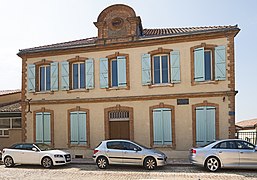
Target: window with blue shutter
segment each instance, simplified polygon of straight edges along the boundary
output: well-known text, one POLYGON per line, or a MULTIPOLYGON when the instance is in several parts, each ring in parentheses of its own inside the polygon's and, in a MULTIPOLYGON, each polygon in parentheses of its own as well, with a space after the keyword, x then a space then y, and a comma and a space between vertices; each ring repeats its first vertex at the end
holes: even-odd
POLYGON ((77 111, 75 112, 71 112, 70 115, 70 128, 71 138, 70 140, 71 144, 82 145, 80 144, 84 145, 87 144, 86 127, 86 112, 81 111, 77 111))
POLYGON ((61 89, 64 90, 69 90, 69 62, 65 61, 63 62, 61 62, 61 89))
POLYGON ((28 88, 28 92, 35 92, 35 65, 33 64, 29 64, 27 70, 28 76, 27 80, 28 79, 27 83, 28 85, 27 84, 28 88))
POLYGON ((50 79, 51 83, 51 90, 54 91, 58 91, 58 86, 59 86, 58 82, 59 84, 58 78, 59 80, 58 73, 58 62, 55 62, 51 63, 51 81, 50 79))
POLYGON ((180 76, 180 55, 179 51, 171 51, 170 54, 171 74, 171 83, 179 83, 181 81, 180 76))
POLYGON ((154 76, 153 83, 155 84, 159 84, 168 83, 169 81, 169 70, 168 55, 155 55, 157 56, 153 56, 153 72, 154 76))
POLYGON ((171 109, 165 108, 159 108, 153 110, 153 140, 154 145, 171 145, 172 143, 172 123, 171 109))
POLYGON ((73 63, 72 66, 72 89, 80 89, 85 88, 85 63, 73 63))
POLYGON ((216 133, 215 124, 215 111, 216 111, 215 107, 208 106, 205 106, 201 107, 197 107, 196 110, 196 144, 199 146, 201 146, 213 141, 217 138, 216 137, 215 131, 216 133))
POLYGON ((151 58, 150 54, 143 54, 141 58, 141 65, 142 70, 141 74, 142 78, 142 85, 147 85, 151 84, 151 58))
POLYGON ((118 56, 117 59, 117 65, 118 81, 118 86, 121 87, 127 86, 126 80, 127 82, 126 73, 127 75, 126 68, 126 57, 124 56, 118 56))
POLYGON ((198 82, 203 81, 205 80, 204 69, 204 48, 198 48, 194 50, 194 80, 198 82))
POLYGON ((217 46, 219 47, 215 47, 215 79, 218 80, 226 80, 226 47, 224 46, 217 46))
POLYGON ((36 142, 38 143, 42 143, 51 144, 51 114, 47 112, 38 112, 40 113, 36 113, 36 142))
POLYGON ((50 91, 51 89, 51 67, 48 65, 42 65, 44 66, 40 66, 39 69, 39 90, 42 91, 50 91))
POLYGON ((93 59, 89 59, 85 61, 86 67, 86 89, 93 89, 94 87, 94 63, 93 59))
POLYGON ((100 88, 106 88, 110 87, 107 85, 109 84, 108 81, 109 83, 108 76, 108 58, 100 58, 100 88))
POLYGON ((111 87, 118 87, 118 70, 117 59, 113 59, 112 61, 111 59, 111 87))

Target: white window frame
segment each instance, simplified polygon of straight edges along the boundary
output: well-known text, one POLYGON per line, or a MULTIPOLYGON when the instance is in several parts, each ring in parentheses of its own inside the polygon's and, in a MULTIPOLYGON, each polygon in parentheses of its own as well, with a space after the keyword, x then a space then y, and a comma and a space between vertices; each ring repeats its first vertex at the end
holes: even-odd
POLYGON ((74 89, 74 80, 73 82, 74 78, 74 75, 73 77, 74 73, 73 74, 74 70, 74 66, 73 65, 78 64, 78 89, 84 89, 86 86, 86 74, 84 78, 84 82, 85 86, 84 84, 85 87, 81 88, 80 80, 81 78, 80 73, 81 69, 80 64, 84 64, 85 69, 84 71, 86 71, 86 67, 85 66, 86 66, 85 62, 74 62, 76 63, 72 63, 72 85, 72 89, 74 89))
POLYGON ((49 65, 43 65, 39 66, 39 91, 43 91, 42 92, 46 91, 50 91, 51 89, 51 66, 49 65), (46 68, 49 67, 50 69, 50 77, 49 75, 50 81, 50 89, 48 90, 46 89, 47 83, 47 73, 46 68), (44 85, 44 90, 41 90, 41 83, 42 85, 41 78, 41 70, 42 66, 44 69, 44 75, 45 81, 43 85, 44 85))
POLYGON ((212 50, 207 49, 205 50, 204 48, 204 68, 203 66, 204 70, 205 73, 205 52, 210 52, 210 56, 211 70, 211 79, 210 80, 206 80, 205 76, 204 78, 204 81, 213 81, 214 80, 213 71, 214 73, 213 62, 212 54, 213 54, 212 50))
POLYGON ((13 120, 16 119, 20 119, 21 121, 21 118, 19 117, 10 117, 12 118, 8 117, 10 118, 7 117, 5 118, 0 118, 1 121, 1 119, 5 119, 9 120, 10 124, 9 128, 0 128, 0 131, 2 131, 2 135, 1 133, 0 137, 8 137, 9 136, 9 132, 8 133, 8 135, 4 135, 4 133, 5 131, 9 131, 10 128, 11 129, 19 129, 17 128, 13 128, 13 120))
POLYGON ((153 55, 152 58, 152 75, 153 73, 152 79, 153 85, 164 84, 169 84, 170 82, 170 59, 169 55, 165 54, 156 54, 158 55, 153 55), (162 62, 162 56, 167 56, 168 65, 167 69, 168 67, 168 82, 166 83, 161 82, 163 81, 162 78, 162 65, 161 60, 162 62), (154 57, 160 57, 159 61, 160 67, 160 83, 155 83, 155 79, 154 77, 155 73, 154 68, 155 70, 154 61, 154 57))

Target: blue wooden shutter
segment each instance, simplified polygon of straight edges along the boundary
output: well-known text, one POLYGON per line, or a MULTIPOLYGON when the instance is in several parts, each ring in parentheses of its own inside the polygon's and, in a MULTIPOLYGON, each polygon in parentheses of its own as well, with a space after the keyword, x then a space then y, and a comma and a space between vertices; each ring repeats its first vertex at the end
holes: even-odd
POLYGON ((110 87, 107 85, 109 84, 108 81, 108 58, 100 58, 100 88, 106 88, 110 87))
POLYGON ((155 145, 159 145, 163 144, 163 130, 162 126, 163 128, 162 119, 162 111, 160 109, 156 109, 154 110, 153 111, 153 134, 154 138, 153 136, 154 143, 155 145))
POLYGON ((33 64, 29 64, 27 69, 28 77, 28 82, 27 80, 28 88, 28 92, 35 92, 35 65, 33 64))
POLYGON ((65 61, 61 63, 61 89, 64 90, 69 90, 69 62, 65 61))
POLYGON ((35 128, 36 134, 36 142, 39 143, 43 143, 43 113, 36 113, 36 130, 35 128))
POLYGON ((214 141, 215 141, 216 137, 216 133, 215 132, 216 128, 215 123, 215 107, 211 107, 207 106, 206 109, 206 143, 208 143, 214 141))
POLYGON ((58 62, 55 62, 51 63, 51 90, 54 91, 58 91, 58 62))
POLYGON ((168 145, 172 144, 172 131, 171 116, 171 110, 166 108, 164 108, 163 110, 162 108, 162 113, 163 129, 163 144, 170 144, 168 145))
POLYGON ((198 146, 205 145, 206 143, 206 108, 204 107, 197 107, 196 110, 196 143, 198 146))
POLYGON ((203 81, 205 80, 204 76, 205 78, 204 69, 204 48, 198 48, 194 50, 194 77, 195 81, 203 81))
POLYGON ((43 135, 44 144, 45 143, 50 144, 51 142, 51 126, 50 113, 45 112, 44 114, 43 112, 43 132, 44 130, 43 135))
POLYGON ((118 75, 118 87, 122 87, 127 86, 126 79, 126 57, 124 56, 118 56, 117 59, 118 75))
POLYGON ((79 112, 79 123, 78 121, 79 127, 78 125, 79 131, 79 144, 85 144, 87 143, 86 132, 86 113, 84 112, 79 112))
POLYGON ((141 71, 142 75, 142 85, 147 85, 151 84, 151 58, 150 54, 143 54, 141 58, 142 72, 141 71))
POLYGON ((86 69, 86 89, 93 89, 94 87, 94 63, 93 59, 89 59, 85 61, 86 69))
POLYGON ((78 112, 71 112, 70 115, 70 126, 71 130, 70 128, 71 137, 70 142, 71 140, 71 144, 78 144, 79 140, 78 142, 78 136, 79 132, 77 131, 79 131, 78 126, 79 126, 78 121, 78 112))
POLYGON ((226 80, 226 50, 225 46, 217 46, 219 47, 215 47, 215 80, 226 80))
POLYGON ((170 57, 171 73, 171 82, 174 83, 179 83, 181 81, 180 76, 180 55, 179 51, 171 51, 170 53, 170 57))

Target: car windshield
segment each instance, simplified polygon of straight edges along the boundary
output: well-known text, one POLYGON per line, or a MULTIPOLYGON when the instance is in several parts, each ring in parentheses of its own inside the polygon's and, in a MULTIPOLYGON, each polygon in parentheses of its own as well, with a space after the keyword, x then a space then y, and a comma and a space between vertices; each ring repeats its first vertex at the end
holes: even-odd
POLYGON ((41 143, 37 143, 39 144, 34 144, 42 151, 52 150, 53 148, 52 149, 49 145, 41 143))

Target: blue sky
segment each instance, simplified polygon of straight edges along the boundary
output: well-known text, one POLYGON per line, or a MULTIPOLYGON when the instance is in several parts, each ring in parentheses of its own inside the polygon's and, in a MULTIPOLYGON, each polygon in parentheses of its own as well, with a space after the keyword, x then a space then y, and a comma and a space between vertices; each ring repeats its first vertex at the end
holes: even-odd
POLYGON ((102 10, 110 5, 117 4, 126 4, 130 6, 135 10, 137 15, 141 17, 144 28, 186 27, 197 26, 228 25, 233 25, 237 24, 241 30, 235 39, 236 75, 236 88, 239 92, 236 97, 236 121, 241 120, 257 118, 257 110, 256 106, 257 98, 256 92, 257 86, 257 52, 257 44, 257 0, 217 0, 213 1, 201 0, 196 0, 192 1, 188 0, 146 0, 80 0, 46 0, 42 1, 32 0, 0 0, 0 24, 1 22, 0 35, 0 90, 21 89, 21 60, 16 54, 18 50, 37 46, 80 39, 97 36, 97 29, 93 24, 102 10))

